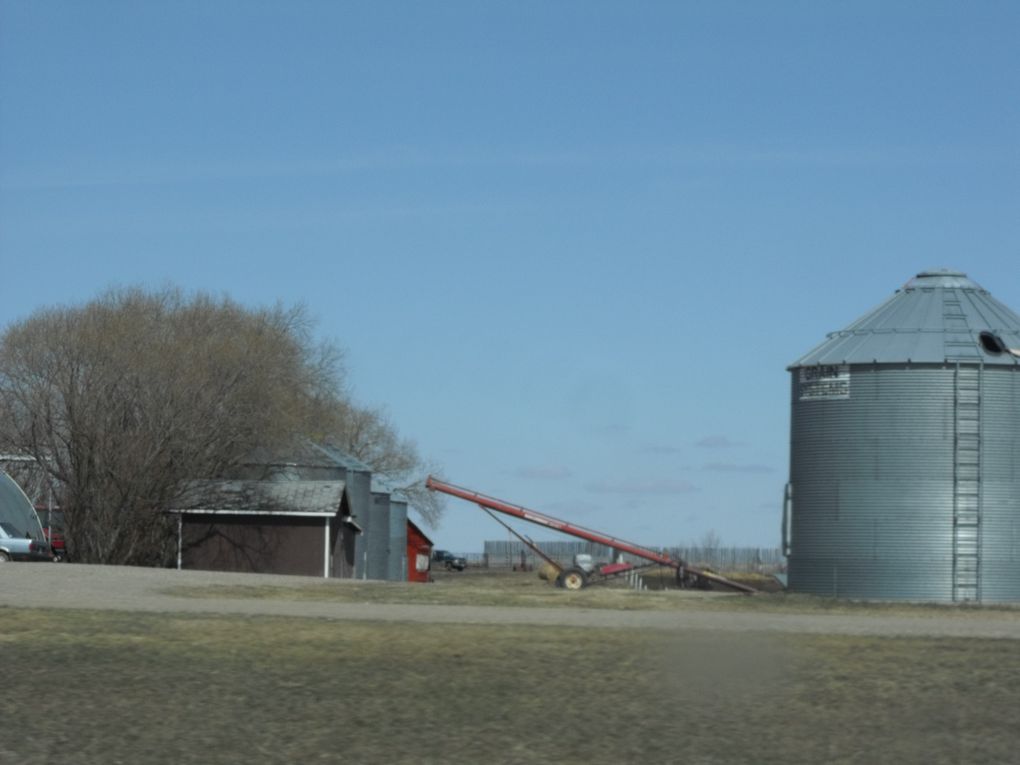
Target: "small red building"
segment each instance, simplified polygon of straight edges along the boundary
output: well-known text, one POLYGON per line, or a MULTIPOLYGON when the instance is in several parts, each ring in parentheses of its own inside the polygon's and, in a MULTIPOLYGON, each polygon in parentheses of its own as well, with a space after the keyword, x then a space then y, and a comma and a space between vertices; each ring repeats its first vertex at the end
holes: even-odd
POLYGON ((430 566, 433 543, 416 524, 408 519, 407 524, 407 559, 408 581, 413 582, 430 582, 430 566))

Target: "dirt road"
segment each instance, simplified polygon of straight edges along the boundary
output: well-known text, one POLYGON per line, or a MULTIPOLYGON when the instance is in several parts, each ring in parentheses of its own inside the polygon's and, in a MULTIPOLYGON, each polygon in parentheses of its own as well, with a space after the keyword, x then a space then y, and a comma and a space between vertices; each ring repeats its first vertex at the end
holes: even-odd
POLYGON ((672 611, 624 611, 570 608, 535 608, 411 604, 347 603, 313 600, 201 598, 178 597, 165 592, 170 587, 200 587, 212 585, 266 585, 301 588, 338 583, 301 577, 65 564, 1 564, 0 569, 0 606, 126 610, 130 611, 287 616, 367 621, 496 624, 521 624, 676 630, 901 636, 939 636, 1020 639, 1020 610, 911 615, 871 614, 809 614, 694 610, 672 611))

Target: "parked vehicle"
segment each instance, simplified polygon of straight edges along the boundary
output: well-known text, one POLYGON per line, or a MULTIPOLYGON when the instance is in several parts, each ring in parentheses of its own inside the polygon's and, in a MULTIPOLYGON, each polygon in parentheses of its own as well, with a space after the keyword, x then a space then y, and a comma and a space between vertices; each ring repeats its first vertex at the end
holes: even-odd
POLYGON ((467 567, 467 562, 465 558, 453 554, 445 550, 435 550, 433 553, 433 561, 443 565, 448 570, 462 571, 467 567))
POLYGON ((10 522, 2 521, 0 525, 0 562, 15 561, 47 561, 52 560, 52 553, 48 544, 34 539, 17 529, 10 522))
POLYGON ((59 561, 66 560, 66 547, 64 537, 63 512, 58 509, 52 509, 36 506, 36 511, 43 529, 43 533, 46 541, 50 545, 53 561, 59 561))

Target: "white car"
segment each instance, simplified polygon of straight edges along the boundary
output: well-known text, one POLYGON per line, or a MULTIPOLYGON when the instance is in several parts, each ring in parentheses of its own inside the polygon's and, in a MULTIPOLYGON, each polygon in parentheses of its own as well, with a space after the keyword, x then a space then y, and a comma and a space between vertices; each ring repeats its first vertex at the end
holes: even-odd
POLYGON ((52 552, 46 543, 38 541, 19 531, 10 522, 2 521, 0 525, 0 562, 15 561, 47 561, 52 560, 52 552))

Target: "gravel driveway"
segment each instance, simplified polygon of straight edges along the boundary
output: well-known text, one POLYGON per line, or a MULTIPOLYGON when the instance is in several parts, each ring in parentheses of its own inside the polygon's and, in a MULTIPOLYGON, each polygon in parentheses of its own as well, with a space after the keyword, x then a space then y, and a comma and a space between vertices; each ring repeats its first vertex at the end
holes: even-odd
POLYGON ((0 606, 129 610, 133 611, 291 616, 332 619, 407 622, 561 625, 567 626, 683 630, 898 636, 936 636, 1020 639, 1020 610, 911 615, 831 614, 790 614, 758 612, 686 611, 619 611, 595 609, 353 603, 306 600, 290 601, 278 599, 210 599, 179 597, 162 592, 168 587, 199 587, 213 585, 262 585, 307 587, 325 584, 335 585, 338 580, 319 580, 303 577, 66 564, 0 564, 0 606))

